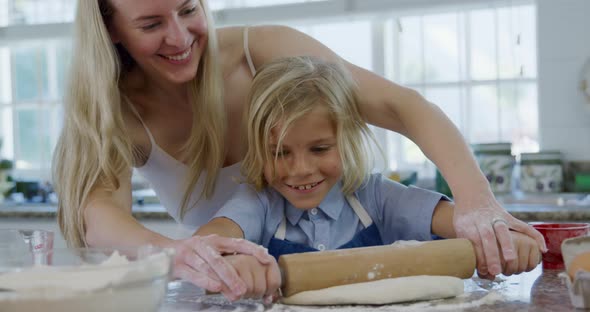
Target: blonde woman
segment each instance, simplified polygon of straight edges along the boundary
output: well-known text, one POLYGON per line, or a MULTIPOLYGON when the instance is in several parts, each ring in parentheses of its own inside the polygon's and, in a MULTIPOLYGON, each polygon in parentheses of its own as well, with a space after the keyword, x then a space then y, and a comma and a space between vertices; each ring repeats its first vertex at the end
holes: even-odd
MULTIPOLYGON (((456 238, 452 220, 453 204, 441 194, 414 187, 407 187, 392 181, 379 174, 370 174, 364 150, 370 132, 360 113, 354 82, 345 67, 304 56, 279 59, 261 67, 254 80, 246 111, 248 130, 248 146, 243 163, 243 174, 249 183, 242 184, 211 221, 197 231, 198 235, 211 234, 247 239, 266 247, 277 260, 281 255, 314 251, 388 245, 399 240, 431 240, 433 235, 444 238, 456 238)), ((280 285, 280 274, 277 265, 261 265, 249 255, 233 255, 228 258, 240 276, 246 276, 247 297, 259 298, 272 295, 280 285)), ((541 256, 535 241, 523 233, 510 232, 518 255, 517 260, 503 266, 503 273, 508 275, 532 270, 539 263, 541 256)))
MULTIPOLYGON (((339 57, 315 40, 290 28, 274 26, 246 28, 238 27, 215 29, 205 0, 82 0, 77 5, 71 78, 66 98, 64 128, 55 153, 54 177, 59 199, 59 222, 63 235, 71 246, 101 246, 150 244, 175 247, 178 252, 173 274, 213 291, 223 289, 237 297, 245 291, 245 285, 220 254, 228 252, 255 253, 263 263, 269 258, 249 243, 216 237, 196 237, 176 241, 148 230, 131 216, 131 168, 135 168, 150 181, 163 205, 176 220, 196 228, 209 220, 236 189, 235 177, 239 175, 239 164, 245 153, 245 139, 241 135, 241 117, 256 68, 277 58, 298 55, 308 55, 336 61, 339 57)), ((480 275, 500 274, 500 250, 506 260, 517 256, 509 234, 509 228, 528 234, 543 246, 543 238, 530 227, 509 215, 497 202, 460 133, 438 108, 413 91, 351 64, 346 64, 359 85, 360 113, 370 123, 403 134, 416 142, 441 171, 455 194, 454 226, 459 236, 469 238, 476 246, 480 275)))

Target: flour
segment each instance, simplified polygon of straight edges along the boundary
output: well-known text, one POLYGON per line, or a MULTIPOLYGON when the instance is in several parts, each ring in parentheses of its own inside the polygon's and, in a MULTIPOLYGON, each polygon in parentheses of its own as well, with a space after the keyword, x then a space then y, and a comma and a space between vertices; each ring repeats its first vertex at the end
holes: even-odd
POLYGON ((425 243, 426 242, 414 240, 399 240, 389 245, 389 246, 397 248, 412 247, 421 245, 425 243))
MULTIPOLYGON (((507 300, 500 293, 493 291, 485 293, 486 295, 478 299, 471 299, 473 294, 467 294, 451 299, 401 304, 394 304, 378 306, 373 305, 323 306, 310 306, 312 307, 286 305, 277 303, 269 307, 264 305, 259 301, 245 300, 241 300, 232 304, 221 296, 206 296, 196 300, 202 305, 198 305, 198 310, 204 312, 222 311, 233 312, 337 312, 365 312, 369 311, 380 312, 442 312, 461 311, 465 309, 471 309, 493 304, 496 302, 507 300)), ((178 309, 162 310, 161 312, 186 312, 195 311, 194 309, 180 310, 178 309)))
MULTIPOLYGON (((460 296, 455 299, 448 300, 437 300, 425 302, 421 302, 406 304, 395 304, 379 306, 356 305, 352 306, 328 306, 324 307, 316 306, 311 307, 299 306, 294 306, 279 304, 274 304, 271 309, 264 310, 267 312, 282 312, 286 311, 295 312, 357 312, 366 312, 369 308, 371 311, 386 312, 390 311, 401 312, 446 311, 459 311, 466 309, 476 308, 481 306, 493 304, 498 301, 506 300, 499 292, 490 292, 480 299, 469 301, 463 301, 468 299, 460 296)), ((234 312, 240 311, 238 308, 234 312)))
POLYGON ((13 290, 8 292, 0 292, 0 305, 3 311, 9 312, 34 311, 54 312, 61 311, 157 311, 158 306, 165 294, 168 274, 171 262, 170 255, 163 253, 154 254, 146 258, 131 262, 115 251, 108 259, 98 265, 85 264, 77 266, 50 266, 42 265, 19 271, 0 274, 0 287, 13 290))

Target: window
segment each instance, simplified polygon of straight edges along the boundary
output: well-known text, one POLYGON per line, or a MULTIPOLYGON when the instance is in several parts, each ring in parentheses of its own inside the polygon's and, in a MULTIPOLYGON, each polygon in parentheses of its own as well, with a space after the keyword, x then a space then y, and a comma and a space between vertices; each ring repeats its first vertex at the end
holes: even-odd
MULTIPOLYGON (((316 23, 309 25, 294 24, 290 26, 295 28, 309 35, 322 43, 346 60, 356 65, 371 71, 375 71, 374 60, 375 42, 373 42, 373 31, 374 23, 366 18, 361 18, 353 19, 349 18, 345 21, 341 21, 328 23, 316 23), (354 49, 351 48, 351 43, 354 44, 354 49)), ((376 139, 380 143, 377 147, 369 141, 372 151, 378 152, 388 144, 386 143, 381 144, 385 138, 385 131, 369 125, 376 139)), ((381 171, 389 166, 386 162, 388 155, 379 153, 373 157, 374 171, 381 171)))
MULTIPOLYGON (((287 24, 312 36, 352 63, 373 71, 401 84, 415 89, 441 108, 456 125, 470 143, 509 141, 513 143, 513 153, 538 151, 536 28, 534 0, 520 1, 516 4, 504 0, 475 1, 440 0, 432 9, 420 1, 403 6, 396 1, 330 0, 209 0, 212 9, 218 10, 246 7, 257 7, 241 17, 240 10, 233 10, 224 21, 225 25, 258 23, 260 18, 264 23, 287 24), (268 8, 284 4, 298 6, 299 10, 268 8), (315 10, 312 18, 301 14, 311 7, 315 10), (330 5, 315 5, 323 1, 330 5), (275 20, 269 21, 268 12, 275 20), (369 9, 377 4, 380 8, 369 9)), ((0 135, 4 142, 0 156, 16 160, 16 176, 26 178, 48 177, 53 148, 61 126, 62 110, 61 106, 70 50, 69 39, 60 39, 68 34, 59 34, 48 39, 43 33, 39 41, 13 41, 0 46, 0 135)), ((23 24, 69 22, 73 20, 75 0, 0 0, 0 26, 23 24)), ((398 134, 372 128, 386 155, 386 164, 377 163, 378 168, 418 170, 421 177, 434 176, 435 169, 416 145, 398 134)))
POLYGON ((369 70, 373 70, 371 23, 367 20, 359 19, 357 20, 351 20, 343 22, 321 23, 316 23, 309 25, 301 25, 295 24, 291 26, 313 37, 324 44, 345 59, 350 62, 369 70), (350 47, 354 41, 354 49, 350 47))
POLYGON ((9 25, 30 24, 39 24, 56 23, 71 22, 74 18, 74 11, 76 0, 0 0, 0 27, 9 25))
MULTIPOLYGON (((532 4, 520 6, 453 11, 448 13, 436 13, 425 15, 402 16, 388 20, 386 26, 386 45, 391 53, 386 53, 387 77, 404 85, 417 90, 429 100, 439 106, 461 131, 470 143, 512 142, 514 153, 538 151, 537 93, 535 8, 532 4)), ((429 162, 416 145, 407 139, 393 133, 388 133, 388 151, 395 156, 391 158, 390 168, 417 169, 422 177, 434 175, 434 165, 429 162)))
POLYGON ((269 6, 274 6, 286 4, 290 4, 306 2, 323 1, 326 0, 209 0, 209 5, 212 10, 216 10, 232 8, 252 7, 269 6))
POLYGON ((70 52, 70 41, 65 39, 61 40, 54 39, 41 41, 25 41, 0 49, 0 64, 9 69, 0 73, 0 121, 0 137, 4 142, 0 157, 13 159, 15 163, 14 176, 21 179, 49 179, 52 153, 56 143, 62 123, 62 101, 64 84, 70 52))

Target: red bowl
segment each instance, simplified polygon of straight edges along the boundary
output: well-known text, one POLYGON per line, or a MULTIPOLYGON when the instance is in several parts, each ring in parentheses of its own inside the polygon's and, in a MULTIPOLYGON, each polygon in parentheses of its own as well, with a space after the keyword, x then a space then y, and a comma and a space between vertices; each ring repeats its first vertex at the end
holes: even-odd
POLYGON ((588 235, 590 228, 590 223, 551 223, 540 222, 530 224, 541 233, 545 239, 548 251, 542 255, 542 263, 544 269, 564 270, 564 263, 561 251, 561 244, 565 239, 575 237, 588 235))

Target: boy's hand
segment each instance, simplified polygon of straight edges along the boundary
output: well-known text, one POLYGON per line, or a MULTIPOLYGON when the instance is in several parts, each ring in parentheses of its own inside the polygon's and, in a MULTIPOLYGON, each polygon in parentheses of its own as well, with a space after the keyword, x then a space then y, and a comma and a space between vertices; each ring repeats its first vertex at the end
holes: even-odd
POLYGON ((259 299, 264 298, 265 303, 271 303, 273 296, 278 290, 281 284, 281 276, 277 262, 273 261, 267 264, 263 264, 256 257, 249 255, 239 254, 237 255, 228 255, 224 257, 234 268, 237 273, 246 285, 246 290, 241 296, 237 296, 232 292, 225 288, 220 292, 229 300, 234 301, 243 298, 259 299))
POLYGON ((502 274, 508 276, 524 272, 528 272, 534 269, 541 261, 541 254, 537 242, 527 235, 514 231, 510 231, 510 235, 516 250, 517 256, 514 260, 505 261, 502 257, 501 261, 502 265, 502 274))
POLYGON ((214 235, 194 236, 181 240, 171 240, 167 247, 171 247, 175 249, 174 265, 173 272, 174 277, 186 280, 209 291, 218 292, 224 290, 228 293, 233 292, 234 296, 239 298, 246 290, 246 286, 232 266, 222 255, 232 253, 246 254, 251 255, 260 262, 266 264, 276 262, 274 258, 268 254, 266 250, 260 246, 251 242, 245 240, 214 235))

